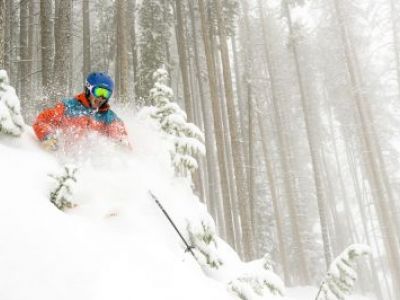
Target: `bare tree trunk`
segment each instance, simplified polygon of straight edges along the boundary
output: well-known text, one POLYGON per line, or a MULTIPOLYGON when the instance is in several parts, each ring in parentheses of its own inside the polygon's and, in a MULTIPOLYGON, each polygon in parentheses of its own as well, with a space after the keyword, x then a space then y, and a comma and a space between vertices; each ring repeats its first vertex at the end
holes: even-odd
POLYGON ((360 123, 360 133, 365 150, 364 153, 367 167, 369 184, 370 184, 376 211, 382 232, 384 235, 384 242, 392 275, 394 295, 396 299, 400 297, 400 265, 399 240, 396 234, 396 230, 387 200, 384 183, 382 181, 382 173, 385 172, 379 164, 379 160, 377 160, 377 150, 376 145, 378 141, 374 140, 371 135, 373 123, 368 118, 367 105, 365 97, 361 93, 362 84, 355 64, 355 58, 350 39, 348 35, 345 21, 339 0, 334 0, 334 4, 339 26, 342 41, 344 48, 347 70, 351 86, 354 93, 353 97, 358 120, 360 123))
POLYGON ((211 98, 213 109, 212 109, 215 133, 220 175, 220 181, 224 206, 224 218, 227 237, 227 241, 233 246, 235 244, 233 220, 232 215, 232 208, 227 175, 227 163, 224 155, 225 151, 222 116, 220 104, 220 100, 218 97, 216 73, 216 70, 212 54, 212 50, 210 42, 210 38, 208 30, 208 22, 206 12, 206 8, 204 0, 198 0, 198 4, 201 18, 201 24, 207 67, 211 98))
MULTIPOLYGON (((239 65, 238 53, 237 48, 235 36, 234 35, 231 39, 232 50, 233 60, 235 79, 235 85, 238 105, 240 113, 239 112, 240 124, 240 129, 241 135, 244 141, 242 142, 247 142, 248 138, 246 135, 245 128, 245 122, 246 124, 245 117, 246 111, 242 97, 241 76, 239 65)), ((248 158, 248 155, 245 155, 246 159, 248 158)))
POLYGON ((68 90, 68 81, 71 69, 70 65, 72 53, 72 0, 64 0, 60 1, 58 9, 56 11, 57 15, 57 25, 55 28, 55 48, 54 71, 54 84, 55 88, 54 95, 59 96, 59 97, 67 94, 68 90))
POLYGON ((185 28, 186 21, 185 14, 185 10, 183 4, 181 0, 175 0, 176 7, 177 25, 177 35, 176 35, 180 67, 183 86, 184 98, 185 104, 185 108, 189 122, 194 122, 194 111, 192 97, 190 90, 189 80, 188 65, 188 57, 187 42, 185 28))
POLYGON ((3 42, 4 48, 4 54, 3 52, 4 58, 3 64, 4 66, 4 71, 5 69, 9 75, 10 73, 10 64, 11 66, 10 57, 11 46, 10 43, 10 37, 11 33, 10 30, 11 26, 10 22, 11 22, 10 18, 11 12, 11 7, 10 0, 3 0, 4 2, 4 16, 3 14, 4 19, 4 23, 3 30, 4 38, 3 42))
POLYGON ((10 28, 9 43, 9 57, 10 67, 8 75, 12 85, 18 88, 18 73, 19 51, 19 41, 18 37, 19 33, 19 11, 18 6, 20 2, 16 3, 12 0, 9 0, 9 24, 10 28))
MULTIPOLYGON (((373 228, 369 228, 368 224, 368 220, 372 221, 371 222, 371 227, 373 227, 373 219, 369 216, 367 216, 366 206, 368 205, 365 199, 364 200, 366 192, 363 193, 360 183, 363 179, 359 177, 356 165, 354 152, 351 148, 351 141, 346 136, 346 132, 343 130, 342 135, 344 139, 344 144, 346 148, 346 158, 349 168, 351 176, 360 213, 363 226, 363 229, 367 244, 372 246, 370 235, 372 234, 375 244, 377 248, 377 253, 376 257, 381 257, 380 248, 380 243, 377 242, 376 234, 376 230, 373 228)), ((373 274, 375 290, 377 293, 378 299, 385 299, 382 294, 381 283, 377 275, 379 271, 373 271, 373 274)), ((376 268, 377 261, 371 256, 370 259, 370 264, 373 269, 376 268)), ((385 274, 384 278, 388 294, 390 295, 389 285, 385 274)), ((381 268, 384 269, 384 263, 380 259, 381 268)))
POLYGON ((271 83, 271 101, 272 99, 271 107, 273 111, 274 121, 276 128, 277 135, 278 153, 282 167, 284 179, 284 188, 285 196, 287 200, 290 219, 291 231, 293 239, 293 244, 298 254, 300 275, 300 282, 305 284, 310 282, 310 276, 302 242, 300 238, 301 235, 295 196, 295 191, 288 153, 289 149, 288 142, 286 139, 284 127, 281 118, 281 114, 278 101, 279 98, 277 94, 277 81, 275 77, 274 67, 269 48, 269 44, 267 39, 266 24, 262 0, 258 0, 261 24, 263 42, 264 46, 265 59, 268 73, 271 83))
POLYGON ((223 70, 225 94, 227 102, 229 124, 232 146, 232 150, 234 165, 235 183, 237 187, 239 201, 242 235, 244 254, 244 259, 248 260, 254 257, 253 233, 251 215, 250 204, 253 199, 249 199, 247 180, 243 163, 243 157, 241 148, 237 117, 234 102, 230 62, 225 31, 225 22, 222 13, 222 8, 220 0, 214 0, 216 7, 216 11, 220 44, 221 55, 223 70))
POLYGON ((89 0, 83 0, 82 2, 82 6, 83 28, 83 71, 82 69, 83 81, 85 82, 87 75, 90 73, 91 69, 91 45, 90 24, 90 19, 89 0))
POLYGON ((0 69, 4 69, 5 67, 5 27, 6 29, 5 23, 6 19, 5 18, 6 8, 5 1, 7 0, 0 0, 0 69))
POLYGON ((353 228, 350 231, 351 236, 350 236, 353 241, 360 241, 356 230, 356 226, 354 223, 354 218, 352 210, 349 204, 349 199, 343 177, 342 170, 339 157, 339 153, 336 140, 334 127, 333 126, 333 113, 331 109, 327 108, 328 112, 329 124, 329 130, 332 140, 333 152, 335 157, 336 169, 338 173, 338 178, 340 186, 341 196, 344 206, 346 214, 346 224, 348 228, 353 228))
MULTIPOLYGON (((356 191, 356 197, 358 206, 360 213, 365 240, 367 245, 372 245, 370 236, 370 232, 374 231, 368 229, 368 219, 367 215, 360 190, 359 180, 357 176, 357 171, 355 170, 354 163, 350 163, 350 157, 349 150, 350 149, 346 149, 346 154, 352 176, 353 181, 356 191)), ((371 276, 374 287, 374 290, 378 299, 379 300, 383 300, 384 298, 382 293, 381 284, 378 275, 377 261, 370 255, 369 261, 371 269, 372 269, 371 276)), ((345 142, 346 148, 348 148, 347 144, 345 142)), ((379 247, 378 243, 376 247, 379 247)))
MULTIPOLYGON (((219 51, 215 32, 211 32, 213 51, 212 53, 216 68, 217 80, 219 91, 219 95, 221 103, 221 109, 224 132, 224 144, 225 146, 224 155, 227 162, 227 166, 228 182, 230 194, 230 200, 232 207, 232 214, 235 233, 235 246, 240 256, 243 257, 242 233, 238 200, 238 196, 237 187, 235 183, 234 162, 232 152, 232 144, 231 140, 227 106, 225 98, 222 69, 221 56, 218 55, 219 51)), ((210 25, 211 31, 212 31, 214 27, 210 25)))
POLYGON ((136 0, 128 0, 128 12, 129 10, 128 19, 129 29, 131 46, 132 58, 133 77, 134 81, 135 95, 136 97, 136 85, 138 82, 138 60, 136 32, 136 0))
POLYGON ((35 31, 34 33, 35 26, 34 26, 36 10, 36 3, 33 1, 29 1, 29 8, 28 37, 28 52, 27 71, 28 79, 26 83, 26 87, 25 87, 27 91, 30 91, 32 87, 32 83, 33 77, 32 78, 33 58, 34 36, 35 31))
POLYGON ((116 7, 117 25, 116 23, 117 40, 116 45, 117 49, 116 62, 116 96, 120 102, 126 102, 128 94, 128 49, 127 24, 126 17, 127 9, 127 5, 126 0, 117 0, 115 3, 116 7))
POLYGON ((267 178, 269 183, 268 187, 269 187, 275 220, 277 233, 278 245, 278 251, 282 268, 285 283, 289 285, 290 279, 290 275, 288 265, 288 260, 284 240, 284 227, 281 213, 279 208, 278 201, 277 184, 276 182, 272 164, 272 160, 268 145, 267 144, 268 136, 266 128, 266 125, 263 124, 263 117, 259 106, 258 104, 256 110, 257 112, 258 124, 260 131, 262 144, 266 166, 267 174, 267 178))
POLYGON ((26 103, 27 99, 27 84, 29 80, 28 67, 29 54, 28 49, 28 32, 29 10, 28 1, 21 1, 20 4, 20 20, 19 18, 20 23, 19 30, 20 28, 19 41, 19 55, 20 59, 19 64, 19 85, 18 83, 20 97, 23 110, 25 110, 27 106, 26 103))
POLYGON ((51 84, 53 73, 54 44, 52 19, 53 1, 51 0, 44 0, 40 2, 40 14, 41 36, 41 47, 42 77, 42 86, 44 90, 44 94, 49 94, 48 90, 51 84))
POLYGON ((395 60, 396 72, 397 76, 397 80, 399 91, 399 98, 400 96, 400 41, 398 35, 398 28, 397 19, 398 15, 396 13, 396 8, 394 0, 389 0, 390 2, 391 17, 392 27, 393 48, 394 52, 395 60))
MULTIPOLYGON (((248 164, 248 179, 249 195, 251 211, 251 220, 256 221, 256 204, 255 206, 256 198, 256 171, 258 166, 255 152, 257 136, 257 130, 256 110, 254 107, 252 80, 253 67, 252 63, 253 55, 253 50, 251 45, 252 39, 252 33, 250 29, 249 12, 247 1, 242 0, 241 4, 243 11, 243 18, 244 22, 243 31, 243 38, 247 39, 247 43, 244 43, 242 52, 244 53, 244 76, 246 89, 247 107, 247 129, 248 131, 246 135, 244 132, 246 127, 244 121, 242 124, 242 135, 245 139, 248 138, 248 147, 243 146, 242 148, 245 155, 245 160, 248 164)), ((253 227, 253 233, 255 237, 255 231, 253 227)), ((243 110, 242 112, 243 116, 245 113, 243 110)))
POLYGON ((208 202, 212 208, 213 215, 216 220, 220 228, 218 228, 224 238, 226 237, 226 233, 224 221, 223 210, 224 210, 222 202, 220 198, 220 193, 218 183, 218 165, 217 156, 215 152, 215 139, 213 121, 213 115, 209 113, 213 109, 209 98, 205 96, 201 75, 202 70, 201 66, 197 40, 196 19, 192 0, 188 0, 189 10, 191 18, 191 27, 193 47, 196 71, 195 72, 198 86, 203 118, 207 153, 206 162, 207 166, 208 182, 207 196, 208 202))
MULTIPOLYGON (((295 63, 296 74, 300 91, 302 109, 303 109, 304 118, 307 136, 307 141, 311 156, 312 170, 314 181, 318 206, 324 251, 326 267, 328 269, 332 260, 332 256, 327 222, 326 213, 326 202, 323 187, 321 167, 318 157, 318 143, 312 131, 313 125, 311 118, 310 106, 309 99, 307 99, 305 89, 303 76, 300 68, 298 51, 296 41, 292 40, 291 46, 295 63)), ((289 35, 291 39, 294 39, 293 27, 291 17, 290 11, 287 0, 284 1, 285 7, 285 11, 288 23, 289 31, 289 35)))

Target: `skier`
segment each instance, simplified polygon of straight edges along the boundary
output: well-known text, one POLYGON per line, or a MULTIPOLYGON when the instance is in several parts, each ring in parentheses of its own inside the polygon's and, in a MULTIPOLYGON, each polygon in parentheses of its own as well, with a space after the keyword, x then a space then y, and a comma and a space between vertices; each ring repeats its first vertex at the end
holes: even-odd
POLYGON ((91 131, 99 133, 130 148, 124 124, 110 108, 108 103, 114 88, 114 83, 110 76, 104 73, 99 72, 95 72, 88 75, 83 93, 77 95, 73 98, 65 99, 54 107, 43 111, 38 115, 33 127, 35 133, 45 149, 51 151, 57 150, 59 145, 58 137, 60 133, 70 141, 73 141, 91 131))

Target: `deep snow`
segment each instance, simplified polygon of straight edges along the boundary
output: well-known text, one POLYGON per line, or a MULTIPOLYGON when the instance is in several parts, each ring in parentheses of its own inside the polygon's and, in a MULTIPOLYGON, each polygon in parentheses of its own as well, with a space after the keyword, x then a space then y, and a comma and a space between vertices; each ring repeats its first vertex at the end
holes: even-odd
MULTIPOLYGON (((238 275, 245 266, 225 243, 220 241, 221 250, 228 264, 216 275, 220 281, 207 277, 195 260, 187 253, 177 235, 148 194, 148 190, 152 190, 162 203, 180 228, 184 230, 186 220, 193 220, 206 213, 205 208, 191 191, 189 183, 185 179, 175 177, 169 161, 168 149, 161 137, 142 117, 136 116, 127 124, 133 147, 132 153, 116 148, 100 137, 92 137, 73 149, 51 153, 44 152, 36 140, 31 128, 27 127, 21 138, 11 138, 0 135, 0 300, 37 300, 167 299, 219 299, 237 299, 227 288, 226 282, 238 275), (72 199, 78 206, 64 213, 49 202, 49 193, 55 181, 47 175, 61 172, 65 164, 74 163, 79 169, 72 199)), ((316 288, 304 287, 287 290, 292 299, 314 299, 316 288)))

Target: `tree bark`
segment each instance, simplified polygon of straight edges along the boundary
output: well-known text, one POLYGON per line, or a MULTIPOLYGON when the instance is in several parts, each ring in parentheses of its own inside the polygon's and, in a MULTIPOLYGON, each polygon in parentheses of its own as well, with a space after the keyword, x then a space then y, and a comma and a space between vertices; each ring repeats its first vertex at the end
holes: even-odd
POLYGON ((238 124, 237 115, 234 105, 234 98, 233 94, 231 70, 229 54, 227 44, 227 37, 225 31, 225 22, 222 13, 222 6, 220 0, 213 0, 216 6, 216 10, 221 57, 223 69, 225 94, 227 102, 228 116, 230 131, 234 164, 235 184, 237 188, 239 203, 243 245, 244 253, 244 259, 249 260, 254 257, 253 233, 250 207, 251 203, 254 199, 248 199, 249 194, 248 189, 247 180, 243 163, 243 157, 241 148, 238 124))
POLYGON ((176 7, 177 25, 177 35, 176 35, 178 51, 179 61, 183 86, 185 108, 187 116, 189 122, 194 122, 194 112, 192 96, 191 94, 189 81, 188 62, 188 51, 186 35, 185 29, 186 19, 184 16, 185 12, 183 4, 181 0, 175 0, 176 7))
POLYGON ((132 56, 133 80, 134 78, 134 90, 135 96, 137 95, 136 86, 138 82, 138 60, 136 32, 136 0, 128 0, 128 9, 129 13, 128 16, 128 21, 130 37, 130 41, 132 56))
POLYGON ((289 284, 290 280, 290 276, 288 264, 288 260, 286 251, 286 247, 284 241, 284 226, 278 200, 277 185, 273 168, 271 155, 267 144, 268 136, 266 126, 263 121, 264 119, 261 113, 260 105, 259 105, 257 100, 257 109, 256 107, 258 122, 259 130, 260 130, 262 146, 263 150, 267 173, 268 185, 270 192, 277 233, 278 245, 278 252, 282 268, 283 275, 285 284, 289 284))
POLYGON ((56 11, 57 21, 57 25, 55 28, 55 47, 54 70, 54 88, 55 86, 54 96, 61 97, 67 94, 69 87, 69 80, 71 69, 72 43, 72 0, 65 0, 60 1, 59 6, 56 11))
POLYGON ((44 0, 40 2, 40 10, 41 40, 41 47, 42 83, 43 91, 46 96, 49 92, 48 89, 50 88, 52 80, 53 72, 54 45, 54 41, 52 25, 52 21, 53 0, 44 0))
POLYGON ((206 12, 206 8, 204 0, 198 0, 198 4, 200 13, 204 48, 206 58, 208 78, 211 99, 213 108, 212 110, 214 123, 214 127, 216 139, 216 143, 218 159, 218 163, 220 174, 220 182, 224 206, 224 217, 227 239, 227 240, 232 246, 235 244, 233 220, 232 215, 232 208, 227 175, 227 163, 224 155, 225 151, 223 129, 222 124, 222 114, 220 104, 220 100, 218 97, 216 73, 216 70, 212 54, 212 50, 210 42, 210 38, 208 30, 208 22, 206 12))
POLYGON ((5 22, 5 8, 6 10, 5 1, 7 0, 0 0, 0 69, 4 69, 5 67, 5 27, 6 29, 5 22))
POLYGON ((304 116, 304 121, 306 129, 308 146, 310 151, 312 172, 314 180, 321 228, 323 245, 325 258, 326 267, 328 269, 332 260, 332 256, 326 213, 326 201, 323 187, 321 167, 318 156, 318 143, 312 131, 313 125, 311 118, 311 113, 309 110, 311 105, 306 95, 304 80, 299 61, 299 57, 298 50, 294 36, 293 28, 290 10, 287 0, 284 1, 284 2, 289 31, 289 35, 292 40, 291 47, 295 63, 295 67, 300 94, 301 104, 304 116))
POLYGON ((271 108, 273 112, 274 123, 276 127, 277 137, 278 153, 282 168, 284 179, 284 184, 283 184, 285 195, 288 205, 290 220, 291 231, 293 239, 293 245, 298 254, 300 283, 306 284, 310 282, 310 276, 304 251, 303 243, 300 238, 300 223, 298 219, 298 215, 295 194, 295 186, 293 180, 293 173, 291 169, 291 164, 288 157, 289 147, 285 133, 283 121, 282 121, 277 90, 278 85, 275 76, 273 61, 271 57, 269 46, 269 42, 267 38, 266 23, 263 4, 262 0, 258 0, 260 17, 265 59, 267 67, 267 71, 271 82, 271 108))
POLYGON ((19 84, 18 84, 21 103, 24 111, 26 107, 27 89, 27 84, 29 81, 28 64, 28 60, 30 59, 29 55, 28 42, 28 32, 29 10, 28 1, 20 1, 20 20, 19 18, 20 23, 19 30, 20 28, 19 41, 19 55, 20 59, 19 64, 19 84))
POLYGON ((400 98, 400 40, 398 36, 398 24, 397 19, 398 15, 396 13, 396 8, 394 0, 389 0, 390 2, 391 19, 392 25, 393 50, 394 52, 396 71, 397 77, 397 81, 399 92, 399 100, 400 98))
POLYGON ((3 39, 4 45, 4 54, 3 52, 4 58, 3 65, 4 71, 5 69, 9 75, 10 73, 10 53, 11 49, 10 42, 10 34, 11 36, 10 29, 11 26, 10 21, 11 7, 10 0, 3 0, 4 2, 4 16, 3 14, 4 20, 4 24, 3 28, 4 40, 3 39))
POLYGON ((213 109, 209 97, 206 97, 203 85, 203 79, 201 76, 202 71, 199 50, 199 45, 197 41, 196 17, 194 10, 194 4, 191 0, 187 0, 191 19, 191 25, 192 39, 195 63, 195 71, 199 92, 201 108, 204 124, 205 137, 207 153, 206 159, 208 179, 207 201, 212 209, 211 211, 219 226, 219 232, 221 232, 222 236, 226 238, 226 233, 223 212, 224 208, 220 196, 220 192, 218 183, 218 165, 217 156, 215 150, 215 138, 213 122, 213 115, 209 113, 213 109))
POLYGON ((91 69, 91 44, 90 23, 90 15, 89 0, 82 0, 82 4, 83 30, 83 71, 82 69, 83 82, 85 82, 87 75, 90 73, 91 69))
POLYGON ((116 25, 117 39, 116 45, 117 49, 116 62, 116 79, 115 77, 116 85, 116 96, 119 102, 127 102, 128 90, 128 50, 127 46, 128 41, 127 32, 127 23, 126 19, 127 5, 126 0, 118 0, 115 3, 116 7, 117 23, 116 25))
POLYGON ((378 141, 374 140, 371 135, 373 124, 368 118, 367 105, 366 98, 361 94, 362 86, 360 78, 360 74, 357 74, 357 68, 350 38, 349 38, 345 21, 342 10, 341 2, 338 0, 334 0, 334 7, 338 22, 340 33, 340 37, 343 44, 348 76, 353 93, 353 98, 356 110, 357 117, 360 124, 360 135, 365 149, 364 154, 367 170, 368 179, 373 196, 376 211, 382 232, 384 236, 383 240, 389 261, 389 265, 392 275, 394 295, 396 299, 400 297, 400 265, 399 240, 396 234, 396 230, 387 200, 384 183, 382 181, 382 173, 385 172, 377 159, 377 150, 376 145, 378 141))

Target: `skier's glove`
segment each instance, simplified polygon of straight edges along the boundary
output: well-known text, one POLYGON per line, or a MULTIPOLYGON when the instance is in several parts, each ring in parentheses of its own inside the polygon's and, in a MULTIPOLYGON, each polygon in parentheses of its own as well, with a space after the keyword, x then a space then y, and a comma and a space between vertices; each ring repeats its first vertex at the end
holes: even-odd
POLYGON ((46 137, 42 142, 42 145, 45 150, 50 151, 56 151, 58 148, 58 141, 55 137, 49 136, 50 137, 46 137))

